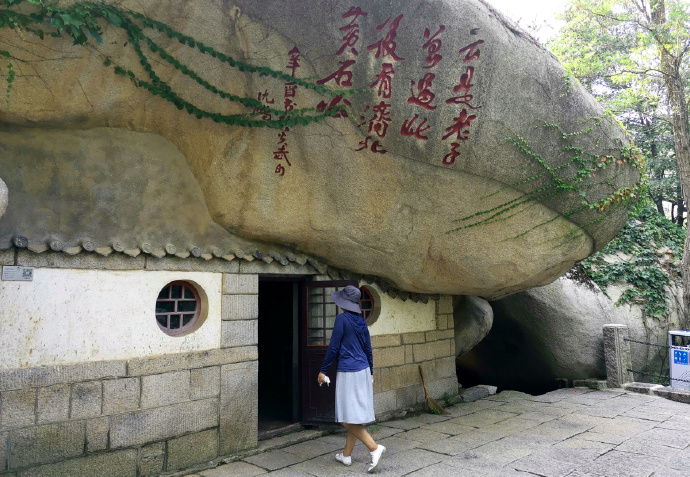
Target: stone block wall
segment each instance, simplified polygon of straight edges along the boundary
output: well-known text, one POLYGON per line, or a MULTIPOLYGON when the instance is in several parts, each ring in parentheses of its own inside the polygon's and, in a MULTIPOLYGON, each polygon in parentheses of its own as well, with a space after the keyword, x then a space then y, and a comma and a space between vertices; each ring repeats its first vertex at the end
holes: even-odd
POLYGON ((215 350, 118 361, 0 371, 0 475, 24 476, 152 476, 212 460, 219 455, 257 446, 256 419, 257 397, 254 384, 258 370, 257 346, 242 346, 215 350))
POLYGON ((0 476, 5 477, 147 477, 176 471, 245 449, 256 447, 258 399, 255 383, 258 370, 258 274, 239 274, 238 263, 197 262, 195 267, 187 267, 188 261, 169 258, 165 259, 85 256, 67 257, 62 254, 33 254, 22 250, 14 262, 18 265, 59 268, 89 268, 119 270, 147 270, 198 271, 223 274, 221 335, 217 349, 108 361, 0 370, 0 476))
POLYGON ((430 395, 435 399, 441 399, 446 393, 455 396, 459 390, 455 366, 455 348, 452 297, 442 296, 436 305, 436 329, 431 331, 373 336, 372 341, 374 364, 374 393, 375 409, 377 416, 409 408, 417 407, 426 401, 419 368, 422 366, 430 395))

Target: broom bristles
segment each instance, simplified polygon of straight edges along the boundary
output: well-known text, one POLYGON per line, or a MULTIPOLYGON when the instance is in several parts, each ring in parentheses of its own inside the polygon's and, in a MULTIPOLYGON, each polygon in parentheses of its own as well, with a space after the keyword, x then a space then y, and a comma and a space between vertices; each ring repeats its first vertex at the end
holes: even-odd
POLYGON ((422 365, 419 365, 419 369, 422 381, 427 403, 428 408, 432 410, 441 414, 450 414, 443 407, 430 396, 425 379, 423 371, 422 365))

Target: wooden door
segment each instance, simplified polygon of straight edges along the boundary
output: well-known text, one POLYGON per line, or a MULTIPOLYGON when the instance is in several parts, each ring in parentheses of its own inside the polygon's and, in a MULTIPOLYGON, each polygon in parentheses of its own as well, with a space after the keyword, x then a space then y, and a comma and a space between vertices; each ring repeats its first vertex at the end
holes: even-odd
POLYGON ((335 392, 337 361, 332 364, 326 374, 331 380, 330 386, 325 385, 319 386, 317 378, 327 352, 336 316, 340 311, 331 299, 331 291, 339 290, 348 285, 358 286, 357 281, 331 281, 327 282, 308 282, 305 287, 304 314, 300 335, 300 342, 302 361, 302 401, 303 407, 302 418, 303 424, 317 424, 334 423, 335 415, 335 392))

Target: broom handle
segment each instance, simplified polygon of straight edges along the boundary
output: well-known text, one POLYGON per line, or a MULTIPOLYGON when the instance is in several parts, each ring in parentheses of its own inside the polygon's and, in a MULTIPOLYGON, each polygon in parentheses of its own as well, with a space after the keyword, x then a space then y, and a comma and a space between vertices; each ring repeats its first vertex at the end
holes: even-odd
POLYGON ((419 369, 422 380, 425 393, 426 396, 429 397, 428 389, 426 383, 425 378, 423 372, 422 366, 420 365, 419 364, 419 369))

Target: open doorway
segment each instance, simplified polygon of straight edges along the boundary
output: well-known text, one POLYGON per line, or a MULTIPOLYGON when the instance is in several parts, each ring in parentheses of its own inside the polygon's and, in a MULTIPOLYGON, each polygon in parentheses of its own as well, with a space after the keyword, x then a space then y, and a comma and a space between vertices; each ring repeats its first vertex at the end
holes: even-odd
POLYGON ((258 396, 259 405, 258 426, 259 439, 267 438, 300 426, 301 422, 298 330, 299 320, 299 299, 302 288, 300 280, 260 278, 259 287, 258 349, 259 355, 258 396))

